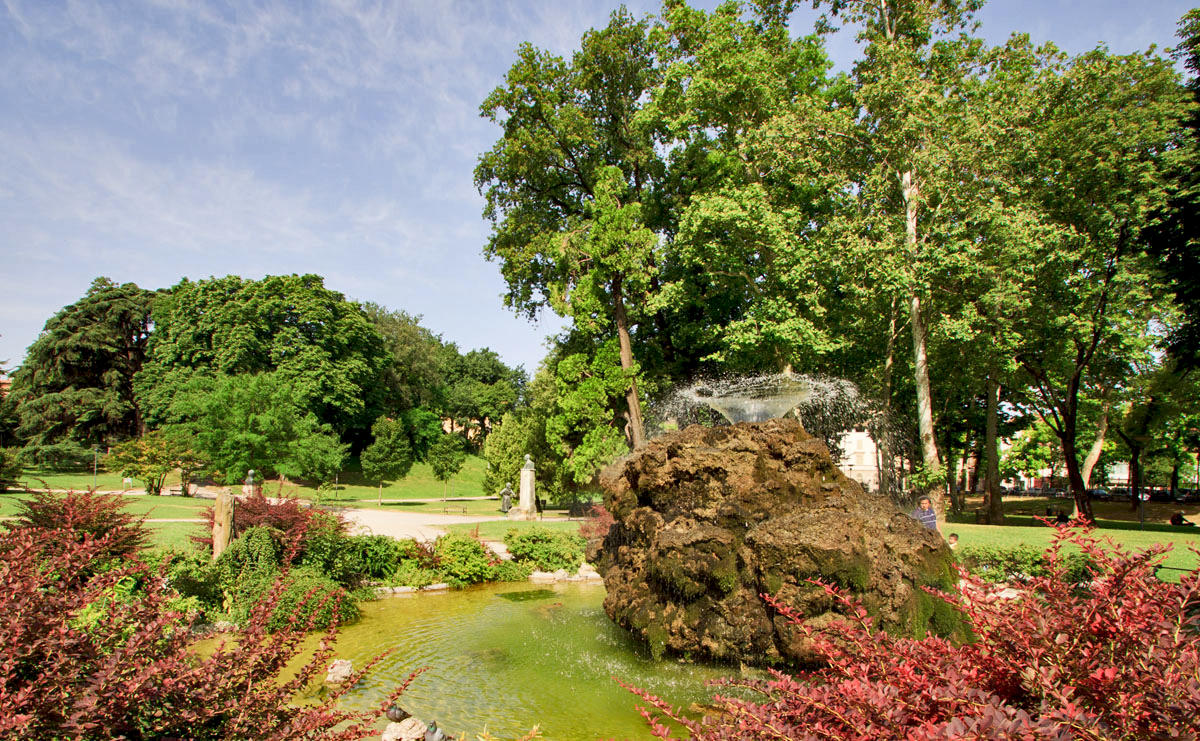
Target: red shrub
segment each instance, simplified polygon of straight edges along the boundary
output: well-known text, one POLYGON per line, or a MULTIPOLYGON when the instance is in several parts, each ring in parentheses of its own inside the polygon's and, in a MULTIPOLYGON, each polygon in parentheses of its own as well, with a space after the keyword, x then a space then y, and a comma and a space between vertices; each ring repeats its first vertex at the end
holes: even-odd
MULTIPOLYGON (((965 574, 958 593, 945 598, 965 615, 977 638, 961 647, 936 637, 914 640, 876 631, 863 608, 828 585, 821 585, 847 608, 850 618, 821 629, 811 628, 782 605, 777 609, 804 630, 827 661, 827 667, 793 677, 775 671, 769 681, 725 682, 761 695, 760 703, 718 696, 719 713, 703 723, 686 720, 659 699, 631 688, 658 711, 688 727, 694 739, 950 739, 1144 739, 1174 737, 1195 738, 1200 734, 1200 642, 1196 614, 1200 601, 1200 575, 1192 571, 1177 584, 1161 583, 1154 574, 1165 548, 1131 554, 1109 543, 1103 545, 1088 531, 1061 528, 1047 553, 1052 573, 1025 584, 1016 598, 1000 596, 998 589, 965 574), (1076 543, 1095 564, 1091 585, 1070 585, 1060 557, 1063 544, 1076 543)), ((641 709, 657 738, 672 738, 653 712, 641 709)))
POLYGON ((73 531, 26 527, 0 536, 0 730, 0 738, 104 738, 153 739, 304 738, 341 739, 363 738, 376 732, 365 726, 401 693, 412 677, 373 713, 349 713, 336 709, 337 692, 315 706, 294 707, 289 704, 294 695, 322 672, 330 657, 331 629, 314 657, 291 680, 283 681, 285 666, 300 653, 305 626, 293 623, 289 629, 270 634, 265 627, 282 591, 280 581, 256 607, 245 631, 202 660, 194 652, 187 624, 166 606, 172 595, 163 586, 165 576, 134 559, 90 578, 80 578, 94 559, 112 551, 112 534, 97 538, 73 531), (49 540, 66 546, 48 549, 49 540))
POLYGON ((605 538, 615 521, 611 513, 602 505, 593 505, 589 517, 580 525, 580 533, 586 540, 601 539, 605 538))
POLYGON ((31 498, 19 503, 16 520, 6 523, 9 530, 30 529, 58 534, 43 540, 44 547, 57 548, 63 546, 66 538, 80 544, 85 539, 105 539, 107 551, 99 556, 121 557, 134 553, 144 545, 148 536, 142 526, 143 520, 124 511, 125 501, 121 495, 102 494, 90 491, 59 493, 44 491, 34 493, 31 498))
MULTIPOLYGON (((307 501, 296 497, 267 498, 259 490, 252 495, 238 498, 235 505, 234 526, 235 536, 240 536, 251 527, 260 526, 271 527, 298 538, 303 539, 308 530, 315 527, 326 528, 329 522, 335 523, 338 531, 345 530, 345 522, 340 514, 334 514, 310 508, 307 501)), ((198 543, 211 548, 211 530, 215 514, 212 506, 202 513, 206 521, 208 535, 193 538, 198 543)))

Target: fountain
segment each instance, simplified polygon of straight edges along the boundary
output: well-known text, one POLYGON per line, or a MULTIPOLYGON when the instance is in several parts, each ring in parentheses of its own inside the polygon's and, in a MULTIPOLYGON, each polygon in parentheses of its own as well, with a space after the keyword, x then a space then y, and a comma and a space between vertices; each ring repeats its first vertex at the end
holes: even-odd
POLYGON ((594 544, 588 558, 598 563, 606 585, 605 611, 612 620, 646 642, 653 653, 762 664, 804 664, 813 658, 801 633, 777 614, 761 595, 771 594, 821 624, 841 610, 811 578, 833 583, 856 596, 887 630, 923 635, 928 628, 945 635, 958 630, 958 617, 921 587, 949 588, 954 581, 951 553, 937 533, 926 530, 886 498, 868 493, 838 470, 824 442, 808 434, 798 420, 779 416, 823 393, 819 382, 783 374, 737 382, 698 384, 683 393, 716 409, 734 424, 716 427, 693 426, 659 436, 605 470, 601 477, 606 505, 617 521, 602 543, 594 544))

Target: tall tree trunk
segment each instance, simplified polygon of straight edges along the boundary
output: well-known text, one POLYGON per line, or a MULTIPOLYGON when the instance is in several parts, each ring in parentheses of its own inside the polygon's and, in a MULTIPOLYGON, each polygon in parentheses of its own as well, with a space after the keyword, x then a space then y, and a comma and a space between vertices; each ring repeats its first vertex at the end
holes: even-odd
POLYGON ((1073 404, 1066 409, 1060 409, 1062 424, 1060 436, 1060 443, 1062 447, 1071 491, 1075 502, 1076 514, 1081 515, 1090 521, 1094 519, 1090 498, 1087 494, 1082 475, 1076 443, 1076 435, 1077 409, 1073 404))
POLYGON ((624 303, 622 277, 619 275, 612 280, 612 293, 614 305, 614 317, 618 334, 621 369, 626 373, 629 385, 626 391, 626 400, 628 408, 631 443, 635 450, 645 445, 644 428, 634 367, 630 335, 626 310, 624 303))
POLYGON ((897 318, 897 298, 892 296, 889 315, 889 327, 882 378, 882 399, 881 430, 878 442, 879 461, 878 468, 880 489, 883 495, 891 498, 894 493, 894 456, 892 448, 892 418, 891 414, 892 380, 897 318))
POLYGON ((1000 384, 994 373, 989 373, 987 380, 987 394, 985 436, 985 451, 986 467, 985 480, 988 520, 990 524, 1003 524, 1004 519, 1002 497, 1000 489, 999 459, 998 414, 1000 384))
MULTIPOLYGON (((917 414, 923 466, 929 474, 941 468, 933 422, 933 408, 927 356, 927 335, 921 308, 921 299, 914 287, 909 297, 909 309, 914 358, 914 379, 917 396, 917 414)), ((901 174, 902 191, 904 197, 906 220, 906 242, 910 259, 915 259, 917 250, 917 210, 919 189, 910 170, 901 174)), ((926 493, 930 496, 940 521, 944 521, 945 505, 943 493, 938 485, 931 485, 926 493)))
POLYGON ((1098 423, 1096 436, 1083 462, 1081 472, 1085 488, 1091 488, 1090 477, 1099 459, 1105 439, 1109 418, 1109 403, 1106 392, 1103 397, 1101 413, 1098 423))

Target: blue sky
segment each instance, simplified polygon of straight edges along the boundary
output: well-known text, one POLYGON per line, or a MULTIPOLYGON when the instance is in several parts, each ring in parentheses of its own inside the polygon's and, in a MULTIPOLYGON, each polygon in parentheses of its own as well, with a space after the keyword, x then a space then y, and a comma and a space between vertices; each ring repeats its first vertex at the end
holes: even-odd
MULTIPOLYGON (((344 295, 421 315, 425 326, 463 349, 491 347, 508 363, 533 371, 544 354, 544 339, 562 325, 551 315, 531 324, 502 307, 499 269, 480 254, 489 232, 471 176, 478 156, 493 144, 500 130, 478 116, 478 105, 510 66, 521 42, 569 55, 586 29, 604 25, 614 5, 592 0, 434 0, 223 3, 188 0, 121 2, 0 0, 0 346, 0 360, 16 366, 50 315, 81 297, 97 275, 154 289, 208 276, 316 273, 344 295)), ((1175 24, 1193 0, 992 0, 979 15, 983 36, 996 43, 1018 30, 1077 54, 1103 42, 1119 53, 1173 45, 1175 24)), ((829 42, 837 66, 848 69, 856 51, 848 33, 829 42)), ((627 4, 638 16, 658 10, 658 2, 638 0, 627 4)), ((813 14, 803 2, 794 27, 807 33, 813 14)))

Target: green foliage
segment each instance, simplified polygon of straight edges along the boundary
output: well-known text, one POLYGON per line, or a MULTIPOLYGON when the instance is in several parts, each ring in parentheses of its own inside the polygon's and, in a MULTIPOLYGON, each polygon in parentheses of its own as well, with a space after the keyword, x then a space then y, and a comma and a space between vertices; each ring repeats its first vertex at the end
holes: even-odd
POLYGON ((461 470, 467 455, 462 437, 452 434, 442 434, 431 446, 428 455, 428 460, 435 478, 440 481, 447 482, 461 470))
POLYGON ((399 540, 385 535, 357 535, 346 538, 341 547, 345 551, 347 560, 354 564, 354 571, 366 578, 381 580, 386 580, 391 577, 403 560, 416 558, 416 546, 413 540, 399 540))
POLYGON ((1023 582, 1033 578, 1044 578, 1058 572, 1072 584, 1090 581, 1094 570, 1094 563, 1082 553, 1063 552, 1057 556, 1061 559, 1061 564, 1053 565, 1047 561, 1046 552, 1030 545, 1020 545, 1009 547, 979 546, 961 547, 956 554, 959 560, 970 572, 983 581, 992 583, 1009 582, 1023 582))
POLYGON ((493 577, 495 558, 480 541, 468 535, 451 533, 438 538, 434 547, 434 553, 437 560, 439 572, 450 585, 456 588, 487 581, 493 577))
POLYGON ((285 629, 290 625, 298 625, 310 630, 320 629, 335 625, 355 622, 362 614, 356 603, 338 583, 316 570, 305 568, 294 568, 284 576, 284 587, 267 624, 268 630, 277 631, 285 629))
POLYGON ((320 423, 314 414, 296 404, 288 379, 277 373, 259 373, 208 378, 197 376, 173 399, 171 411, 180 427, 194 434, 195 442, 222 481, 228 484, 241 483, 248 470, 322 482, 332 480, 345 461, 347 447, 338 441, 330 426, 320 423))
POLYGON ((24 465, 20 458, 20 453, 19 449, 13 448, 0 448, 0 490, 2 490, 4 483, 19 480, 21 474, 24 469, 24 465))
POLYGON ((407 559, 400 562, 395 571, 383 582, 388 586, 406 586, 418 588, 426 587, 439 582, 440 576, 436 569, 422 566, 417 560, 407 559))
POLYGON ((521 369, 513 370, 504 365, 495 352, 485 348, 481 350, 472 350, 463 355, 454 357, 448 364, 446 378, 448 384, 443 404, 446 414, 463 427, 477 429, 481 441, 488 436, 488 428, 483 421, 490 420, 493 424, 514 407, 525 384, 525 375, 521 369))
POLYGON ((361 307, 382 337, 384 345, 392 360, 386 367, 383 376, 386 410, 393 413, 420 407, 429 407, 438 402, 444 385, 448 355, 439 337, 420 325, 419 318, 402 311, 392 311, 373 303, 366 303, 361 307))
POLYGON ((407 475, 413 464, 414 459, 407 429, 402 421, 380 416, 373 424, 371 430, 374 440, 361 454, 360 459, 363 473, 366 478, 385 482, 400 479, 407 475))
POLYGON ((577 533, 535 527, 521 530, 512 529, 505 535, 504 542, 513 558, 516 562, 527 562, 539 571, 554 571, 565 569, 570 572, 575 572, 584 561, 585 539, 577 533))
POLYGON ((488 465, 482 484, 482 493, 489 496, 497 495, 505 486, 516 487, 519 481, 519 472, 523 464, 525 454, 534 454, 534 438, 536 434, 536 420, 533 414, 527 411, 523 413, 507 413, 497 423, 484 443, 483 456, 488 465))
POLYGON ((232 603, 245 603, 259 594, 273 579, 280 569, 283 553, 276 531, 266 527, 252 527, 233 540, 229 547, 215 561, 216 583, 225 599, 232 603))
POLYGON ((160 495, 166 475, 177 469, 191 471, 203 465, 205 460, 191 448, 190 441, 178 433, 170 434, 160 431, 152 431, 141 437, 129 440, 115 446, 105 457, 105 466, 124 475, 136 478, 143 481, 147 495, 160 495))
POLYGON ((378 382, 389 360, 381 337, 361 308, 323 285, 323 279, 314 275, 269 276, 258 281, 229 276, 193 282, 185 279, 165 293, 154 307, 154 332, 147 350, 147 361, 135 384, 148 421, 156 426, 175 421, 174 397, 194 388, 195 379, 272 373, 279 377, 279 389, 299 411, 298 417, 314 416, 314 430, 326 425, 339 434, 348 429, 365 429, 378 414, 378 382))
POLYGON ((83 298, 59 311, 47 323, 14 376, 11 394, 20 422, 17 434, 35 448, 66 442, 88 445, 115 442, 138 434, 142 418, 134 394, 134 378, 143 365, 150 332, 150 310, 156 295, 131 283, 118 284, 106 278, 96 278, 83 298))
POLYGON ((532 564, 528 562, 520 562, 513 560, 504 560, 496 565, 492 578, 493 581, 502 582, 520 582, 528 580, 534 568, 532 564))
POLYGON ((610 340, 597 349, 592 357, 584 353, 570 354, 560 359, 555 366, 554 386, 556 391, 554 410, 546 418, 546 441, 562 463, 562 475, 576 486, 590 483, 601 468, 628 450, 623 429, 623 420, 613 412, 615 400, 623 395, 627 380, 616 359, 619 351, 615 340, 610 340))

